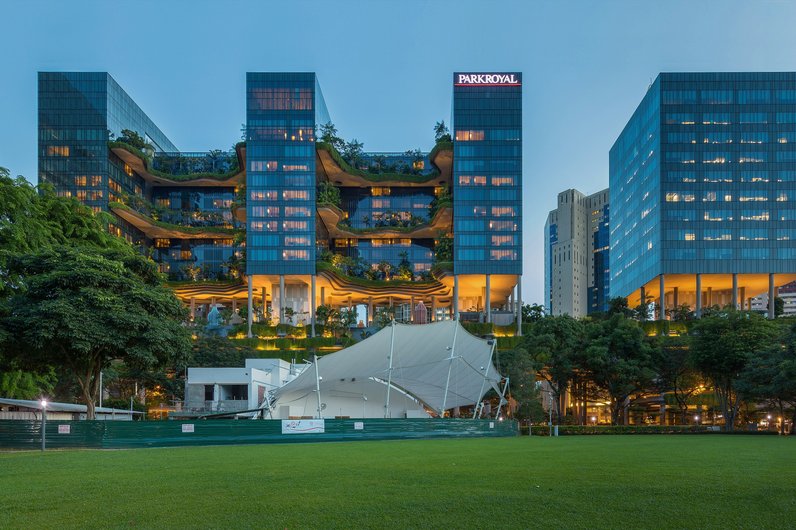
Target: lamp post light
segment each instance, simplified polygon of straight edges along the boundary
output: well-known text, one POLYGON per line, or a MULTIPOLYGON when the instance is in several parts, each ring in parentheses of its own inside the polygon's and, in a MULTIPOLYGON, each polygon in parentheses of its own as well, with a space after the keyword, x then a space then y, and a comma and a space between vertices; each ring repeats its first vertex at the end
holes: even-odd
POLYGON ((596 416, 592 416, 591 419, 592 422, 595 426, 597 421, 597 420, 596 416))
POLYGON ((697 425, 699 425, 700 417, 699 415, 695 415, 694 418, 695 421, 697 425))
POLYGON ((41 451, 45 451, 46 445, 46 411, 47 401, 43 398, 40 403, 41 405, 42 416, 41 417, 41 451))

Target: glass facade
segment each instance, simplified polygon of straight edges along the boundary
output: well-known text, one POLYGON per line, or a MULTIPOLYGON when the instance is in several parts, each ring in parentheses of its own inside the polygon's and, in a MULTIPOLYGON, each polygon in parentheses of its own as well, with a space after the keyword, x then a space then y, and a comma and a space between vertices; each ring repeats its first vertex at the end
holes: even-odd
POLYGON ((251 73, 247 74, 247 135, 246 139, 247 161, 247 274, 315 274, 315 126, 330 121, 321 92, 314 73, 251 73))
POLYGON ((136 185, 118 174, 124 174, 124 166, 119 164, 112 168, 114 162, 109 158, 107 143, 111 134, 118 137, 123 129, 134 130, 158 149, 177 150, 168 138, 163 134, 107 72, 38 72, 39 118, 39 181, 53 184, 61 195, 74 197, 97 211, 107 209, 110 195, 116 193, 116 185, 126 184, 130 192, 134 191, 136 185))
POLYGON ((454 73, 452 132, 454 147, 453 169, 454 233, 454 270, 456 274, 522 274, 521 228, 522 224, 522 97, 521 74, 468 74, 454 73))
POLYGON ((796 240, 792 237, 796 195, 796 73, 660 73, 610 152, 610 185, 613 205, 611 235, 611 290, 616 296, 626 296, 660 273, 780 273, 796 271, 796 240))
POLYGON ((610 230, 610 206, 607 204, 596 210, 592 211, 592 226, 596 228, 592 234, 593 272, 593 285, 589 286, 589 313, 607 311, 610 297, 610 230))

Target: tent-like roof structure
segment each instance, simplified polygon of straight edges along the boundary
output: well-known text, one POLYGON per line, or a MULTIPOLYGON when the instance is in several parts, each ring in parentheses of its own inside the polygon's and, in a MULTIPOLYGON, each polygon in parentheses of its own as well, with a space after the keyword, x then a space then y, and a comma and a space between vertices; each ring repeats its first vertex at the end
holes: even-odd
POLYGON ((355 345, 318 359, 317 366, 310 366, 294 379, 275 391, 276 402, 282 396, 299 392, 312 392, 318 385, 322 396, 326 382, 339 382, 343 380, 372 379, 388 382, 440 413, 450 408, 478 403, 489 388, 494 388, 500 395, 499 384, 501 377, 491 362, 494 343, 469 334, 457 321, 440 321, 424 325, 407 325, 394 323, 355 345))

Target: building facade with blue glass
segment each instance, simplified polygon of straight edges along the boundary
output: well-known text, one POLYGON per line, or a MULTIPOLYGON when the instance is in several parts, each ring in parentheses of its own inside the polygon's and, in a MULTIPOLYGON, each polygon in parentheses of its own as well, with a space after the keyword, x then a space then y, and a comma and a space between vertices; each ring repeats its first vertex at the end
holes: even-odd
POLYGON ((454 74, 452 132, 438 131, 432 150, 366 153, 328 132, 331 120, 315 73, 249 72, 246 78, 246 137, 229 151, 181 152, 107 73, 40 73, 39 78, 40 181, 52 183, 61 195, 74 197, 98 211, 110 211, 115 217, 111 230, 149 253, 170 280, 181 283, 174 289, 192 308, 203 303, 249 303, 249 321, 313 324, 317 306, 349 307, 366 305, 367 325, 381 309, 407 320, 457 318, 514 324, 520 313, 522 156, 521 74, 454 74))
POLYGON ((656 303, 659 317, 684 304, 699 313, 703 307, 717 305, 750 308, 751 298, 767 291, 773 296, 777 287, 796 279, 796 147, 796 73, 660 73, 611 149, 609 161, 611 199, 610 262, 612 296, 627 296, 632 305, 656 303))

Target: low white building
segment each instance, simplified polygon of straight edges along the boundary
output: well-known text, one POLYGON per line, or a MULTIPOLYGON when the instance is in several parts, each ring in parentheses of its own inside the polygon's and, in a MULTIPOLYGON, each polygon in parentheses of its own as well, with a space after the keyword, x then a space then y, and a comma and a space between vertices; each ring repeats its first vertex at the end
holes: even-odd
POLYGON ((292 364, 280 359, 246 359, 244 368, 188 368, 188 375, 185 386, 185 399, 182 412, 170 414, 173 416, 194 416, 206 414, 243 411, 250 411, 258 408, 262 405, 269 390, 275 390, 294 378, 305 368, 305 364, 292 364))

